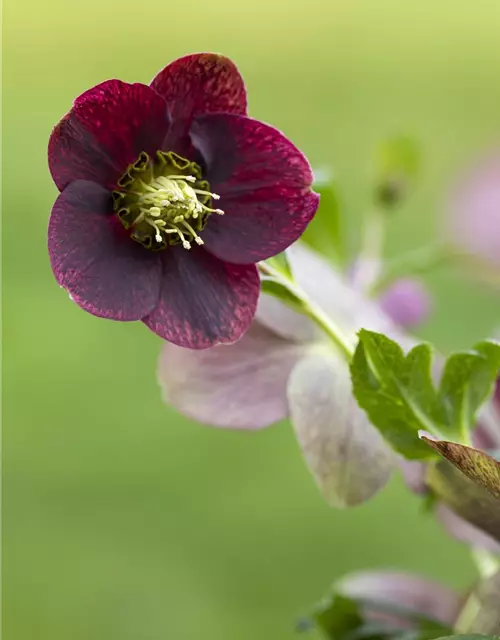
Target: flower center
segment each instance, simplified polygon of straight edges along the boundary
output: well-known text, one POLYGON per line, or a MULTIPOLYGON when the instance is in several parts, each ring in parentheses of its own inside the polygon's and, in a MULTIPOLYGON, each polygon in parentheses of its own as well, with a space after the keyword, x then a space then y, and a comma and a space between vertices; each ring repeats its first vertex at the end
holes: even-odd
POLYGON ((193 242, 202 246, 203 240, 199 234, 204 229, 211 214, 224 215, 222 210, 211 207, 212 200, 219 200, 219 195, 210 192, 209 183, 202 179, 201 169, 198 164, 185 159, 172 152, 157 151, 153 161, 146 152, 142 152, 136 162, 130 166, 118 182, 118 190, 113 191, 114 209, 125 228, 131 231, 130 236, 147 248, 153 250, 161 250, 170 245, 181 244, 184 249, 190 249, 193 242))

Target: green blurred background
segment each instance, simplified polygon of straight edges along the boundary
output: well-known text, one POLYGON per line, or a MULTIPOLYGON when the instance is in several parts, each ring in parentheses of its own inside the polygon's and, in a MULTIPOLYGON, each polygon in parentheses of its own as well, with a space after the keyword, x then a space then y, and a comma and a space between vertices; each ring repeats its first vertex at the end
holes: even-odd
MULTIPOLYGON (((390 254, 431 241, 438 223, 445 184, 473 154, 498 141, 500 130, 500 3, 496 0, 253 0, 113 2, 109 0, 5 0, 3 22, 3 306, 4 634, 6 640, 286 639, 294 637, 293 623, 336 577, 349 570, 386 565, 420 571, 461 587, 474 575, 466 549, 448 539, 396 481, 371 504, 348 512, 333 511, 323 503, 303 463, 287 423, 256 434, 223 432, 193 424, 162 405, 154 374, 160 341, 139 324, 116 324, 91 317, 74 306, 52 278, 46 252, 46 223, 56 192, 47 171, 46 144, 52 126, 68 110, 75 95, 108 78, 147 82, 167 62, 190 51, 215 50, 234 58, 247 81, 252 115, 280 127, 307 153, 314 166, 332 164, 341 185, 349 234, 354 237, 362 210, 368 205, 368 160, 378 138, 398 130, 417 136, 423 147, 426 167, 418 190, 390 225, 390 254)), ((452 272, 441 272, 428 280, 438 299, 434 317, 420 332, 444 349, 466 345, 490 332, 500 315, 498 299, 452 272)))

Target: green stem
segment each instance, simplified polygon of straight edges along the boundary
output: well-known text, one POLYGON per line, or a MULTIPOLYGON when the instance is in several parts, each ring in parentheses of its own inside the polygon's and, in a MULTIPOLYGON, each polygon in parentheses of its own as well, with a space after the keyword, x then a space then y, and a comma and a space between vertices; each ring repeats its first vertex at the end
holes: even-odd
MULTIPOLYGON (((296 282, 288 278, 265 262, 260 262, 259 267, 261 273, 272 278, 286 288, 301 304, 300 310, 319 326, 332 341, 341 351, 347 362, 350 362, 354 353, 354 345, 333 320, 313 301, 308 297, 304 290, 300 288, 296 282)), ((293 308, 297 310, 295 306, 293 308)))

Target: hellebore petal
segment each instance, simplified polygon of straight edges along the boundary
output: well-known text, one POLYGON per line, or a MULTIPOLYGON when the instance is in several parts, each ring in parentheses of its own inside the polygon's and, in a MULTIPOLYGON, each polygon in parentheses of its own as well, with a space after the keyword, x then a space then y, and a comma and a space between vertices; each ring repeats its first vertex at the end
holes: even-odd
POLYGON ((405 610, 410 620, 412 615, 436 621, 446 625, 452 626, 459 613, 463 596, 435 582, 404 572, 380 571, 368 571, 349 575, 339 582, 339 589, 342 594, 362 603, 365 601, 368 615, 372 607, 376 610, 377 605, 394 605, 396 616, 402 615, 405 610), (401 613, 397 612, 398 608, 402 609, 401 613))
POLYGON ((436 508, 435 512, 437 519, 443 526, 446 532, 458 540, 476 548, 480 548, 496 554, 500 554, 500 543, 479 528, 471 524, 459 516, 449 507, 443 503, 439 503, 436 508))
POLYGON ((314 324, 310 318, 306 316, 294 311, 276 298, 266 294, 262 293, 259 299, 256 315, 256 319, 262 324, 279 336, 292 341, 304 342, 308 342, 324 340, 324 336, 319 328, 314 324))
POLYGON ((289 374, 296 363, 307 351, 309 347, 288 342, 280 338, 255 321, 239 342, 229 345, 220 345, 210 349, 199 351, 184 349, 168 343, 163 345, 158 368, 158 378, 165 402, 172 405, 184 415, 206 424, 221 427, 240 429, 259 429, 270 425, 288 416, 286 389, 289 374))
POLYGON ((165 101, 150 87, 139 83, 131 84, 116 80, 108 80, 85 92, 76 99, 71 110, 55 127, 50 137, 48 150, 49 166, 54 181, 61 192, 71 181, 80 179, 94 181, 110 189, 115 188, 117 182, 129 165, 136 161, 142 151, 152 155, 159 149, 169 127, 168 115, 165 101))
POLYGON ((407 328, 412 328, 417 326, 426 320, 430 313, 431 305, 430 296, 426 288, 421 281, 410 278, 402 278, 393 283, 390 287, 383 292, 378 301, 381 308, 397 325, 407 328))
POLYGON ((500 268, 500 150, 496 150, 477 162, 460 177, 449 198, 445 223, 445 234, 459 248, 496 268, 500 268))
POLYGON ((191 129, 191 138, 195 147, 200 151, 207 165, 207 177, 213 191, 222 197, 217 205, 227 214, 222 216, 212 216, 202 236, 208 251, 224 260, 238 264, 254 263, 280 253, 299 238, 316 212, 319 202, 319 196, 310 190, 313 178, 310 166, 306 158, 282 133, 270 126, 247 117, 227 114, 208 114, 196 118, 191 129))
POLYGON ((244 82, 235 64, 224 56, 212 53, 200 53, 185 56, 174 61, 157 74, 150 86, 167 101, 170 116, 175 125, 171 135, 177 137, 186 135, 191 122, 194 117, 201 114, 221 112, 245 115, 247 107, 246 91, 244 82))
POLYGON ((334 506, 347 506, 359 504, 367 500, 380 490, 388 481, 395 462, 394 455, 378 432, 368 421, 366 415, 358 406, 353 396, 348 366, 345 362, 334 354, 325 353, 307 356, 298 363, 291 374, 288 386, 288 395, 291 417, 300 447, 308 465, 328 503, 334 506))
POLYGON ((140 320, 157 305, 160 292, 161 264, 157 254, 145 252, 140 245, 130 240, 115 217, 111 214, 110 193, 97 184, 86 181, 74 181, 60 194, 53 207, 48 230, 48 246, 51 265, 57 282, 68 291, 78 305, 93 315, 121 321, 140 320))
POLYGON ((163 273, 159 304, 143 321, 153 331, 166 340, 180 346, 192 349, 205 349, 221 343, 235 342, 248 328, 255 314, 260 288, 260 279, 255 265, 237 265, 225 263, 210 254, 200 247, 195 247, 188 251, 179 246, 173 246, 162 252, 163 273))

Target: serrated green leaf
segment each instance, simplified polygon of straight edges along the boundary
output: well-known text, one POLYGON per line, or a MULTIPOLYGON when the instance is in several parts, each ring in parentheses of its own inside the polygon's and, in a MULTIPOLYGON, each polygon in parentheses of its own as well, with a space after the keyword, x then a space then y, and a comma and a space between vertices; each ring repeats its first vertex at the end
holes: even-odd
POLYGON ((500 366, 500 345, 492 341, 486 341, 476 345, 473 351, 453 354, 446 362, 439 387, 439 399, 446 413, 446 434, 453 438, 457 438, 461 435, 466 436, 476 421, 477 412, 492 392, 500 366))
POLYGON ((429 383, 422 384, 429 357, 426 346, 412 351, 408 361, 399 345, 382 334, 361 330, 359 334, 359 341, 351 365, 351 375, 354 394, 358 403, 367 413, 372 423, 399 453, 410 459, 431 459, 435 456, 429 454, 418 437, 419 430, 428 430, 433 427, 432 419, 425 414, 411 395, 418 383, 422 383, 418 398, 429 391, 429 383), (421 363, 422 369, 417 371, 417 363, 421 363))
POLYGON ((332 178, 327 175, 313 183, 313 190, 320 194, 320 204, 315 216, 306 229, 301 239, 311 247, 331 260, 339 264, 344 264, 346 257, 346 249, 342 232, 341 205, 336 184, 332 178))
POLYGON ((418 406, 424 408, 426 414, 433 424, 442 426, 445 419, 445 414, 441 405, 432 380, 432 369, 434 354, 432 346, 426 343, 423 343, 412 348, 408 353, 406 357, 406 377, 405 381, 408 389, 408 393, 414 403, 418 406))
POLYGON ((351 374, 354 393, 359 405, 367 412, 371 421, 398 452, 410 459, 429 459, 428 454, 414 441, 420 430, 444 440, 468 441, 470 432, 475 425, 478 411, 493 389, 500 365, 500 345, 492 341, 486 341, 479 344, 470 352, 454 354, 446 361, 438 392, 434 387, 432 376, 433 351, 429 345, 423 344, 413 347, 405 357, 400 345, 381 334, 364 330, 359 333, 359 342, 351 364, 351 374))

